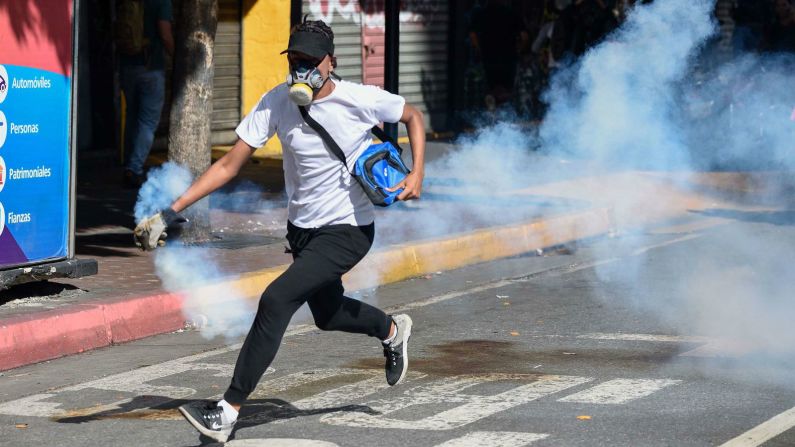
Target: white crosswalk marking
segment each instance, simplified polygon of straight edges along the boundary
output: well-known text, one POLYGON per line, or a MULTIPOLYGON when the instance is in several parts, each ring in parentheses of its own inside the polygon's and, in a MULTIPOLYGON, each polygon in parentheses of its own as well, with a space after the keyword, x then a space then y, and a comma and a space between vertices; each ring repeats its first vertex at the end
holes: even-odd
POLYGON ((484 446, 495 447, 522 447, 530 444, 535 441, 546 438, 550 435, 545 434, 514 432, 503 432, 477 431, 455 439, 437 445, 436 447, 480 447, 484 446))
POLYGON ((233 447, 339 447, 337 444, 329 442, 316 440, 306 439, 280 438, 272 438, 268 439, 249 439, 231 440, 224 444, 224 446, 233 447))
MULTIPOLYGON (((376 370, 370 370, 339 368, 330 368, 328 369, 317 369, 297 372, 288 375, 261 381, 249 398, 251 399, 266 398, 281 394, 292 390, 335 377, 346 376, 383 376, 383 372, 376 370)), ((375 388, 372 392, 378 391, 375 388)))
MULTIPOLYGON (((331 407, 338 405, 342 402, 351 402, 361 399, 366 396, 381 391, 390 387, 383 376, 383 371, 374 371, 375 376, 365 380, 343 386, 317 394, 313 396, 294 402, 295 406, 303 410, 312 409, 321 409, 331 407)), ((408 374, 407 379, 417 379, 425 376, 420 374, 408 374)))
MULTIPOLYGON (((231 346, 185 357, 90 381, 59 389, 51 393, 38 394, 0 404, 0 414, 43 417, 52 417, 64 415, 66 410, 61 408, 61 403, 48 401, 52 398, 58 398, 61 392, 78 392, 91 389, 162 396, 173 399, 192 397, 197 392, 189 387, 155 384, 150 383, 161 379, 192 371, 214 371, 213 377, 230 377, 234 367, 230 364, 201 362, 208 358, 239 349, 241 344, 231 346)), ((131 401, 132 396, 97 408, 97 411, 111 410, 131 401)), ((265 374, 273 374, 273 369, 269 368, 265 374)))
POLYGON ((560 402, 588 403, 597 404, 623 404, 649 395, 665 387, 677 384, 681 382, 680 380, 660 379, 615 379, 600 384, 580 392, 565 397, 558 400, 560 402))

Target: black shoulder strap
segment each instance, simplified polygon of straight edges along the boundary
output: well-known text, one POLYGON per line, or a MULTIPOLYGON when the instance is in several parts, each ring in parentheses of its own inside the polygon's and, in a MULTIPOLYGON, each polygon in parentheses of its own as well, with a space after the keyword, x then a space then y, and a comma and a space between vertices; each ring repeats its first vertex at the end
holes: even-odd
POLYGON ((321 125, 311 117, 304 106, 298 106, 301 114, 306 123, 317 132, 335 156, 345 165, 346 169, 348 168, 347 161, 344 153, 323 126, 321 125))
POLYGON ((387 133, 378 126, 374 126, 371 130, 373 134, 383 142, 388 142, 392 144, 398 151, 398 153, 402 155, 403 150, 396 141, 391 138, 387 133))
MULTIPOLYGON (((321 125, 310 116, 305 106, 298 106, 301 114, 306 123, 316 131, 336 157, 342 161, 346 168, 348 167, 346 157, 344 153, 335 141, 322 125, 321 125)), ((383 142, 390 142, 398 151, 398 153, 402 155, 403 150, 396 141, 395 141, 384 131, 379 126, 374 126, 371 130, 373 134, 383 142)))

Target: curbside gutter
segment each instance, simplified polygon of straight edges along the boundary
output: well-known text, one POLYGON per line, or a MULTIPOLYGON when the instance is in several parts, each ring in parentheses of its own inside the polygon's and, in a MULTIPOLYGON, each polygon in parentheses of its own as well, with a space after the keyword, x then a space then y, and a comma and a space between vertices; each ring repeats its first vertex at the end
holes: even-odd
MULTIPOLYGON (((0 371, 98 348, 182 329, 186 322, 182 312, 183 296, 178 293, 162 293, 154 295, 115 300, 93 304, 77 304, 59 309, 11 317, 0 321, 0 371)), ((608 208, 598 208, 528 222, 484 229, 447 237, 391 246, 372 253, 344 278, 347 289, 361 289, 390 283, 421 275, 522 254, 546 247, 563 244, 608 233, 613 230, 612 214, 608 208)), ((235 288, 245 296, 258 298, 265 287, 286 269, 286 264, 246 274, 228 281, 221 286, 235 288)))

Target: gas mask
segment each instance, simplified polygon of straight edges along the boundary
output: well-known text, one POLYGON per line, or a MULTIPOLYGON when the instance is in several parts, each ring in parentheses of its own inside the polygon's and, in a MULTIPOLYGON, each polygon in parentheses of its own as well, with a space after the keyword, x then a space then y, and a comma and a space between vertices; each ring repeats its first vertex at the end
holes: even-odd
POLYGON ((289 87, 288 97, 299 106, 304 106, 308 105, 312 102, 314 92, 322 87, 326 81, 317 66, 308 61, 302 60, 297 63, 296 66, 290 68, 290 72, 288 73, 286 82, 289 87))

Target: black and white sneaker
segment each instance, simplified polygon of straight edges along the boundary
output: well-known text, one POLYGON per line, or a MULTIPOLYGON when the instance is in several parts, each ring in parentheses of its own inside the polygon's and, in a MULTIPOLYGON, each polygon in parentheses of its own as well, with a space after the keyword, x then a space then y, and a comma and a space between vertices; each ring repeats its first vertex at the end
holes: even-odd
POLYGON ((228 421, 223 409, 214 402, 197 401, 183 405, 178 408, 181 413, 189 423, 195 427, 199 432, 221 443, 225 443, 231 434, 236 421, 228 421))
POLYGON ((384 344, 384 356, 386 357, 385 368, 386 378, 389 385, 393 386, 402 381, 405 376, 408 369, 408 352, 407 348, 409 339, 411 335, 412 321, 408 315, 402 314, 393 316, 393 320, 396 326, 397 333, 394 339, 388 344, 384 344))

